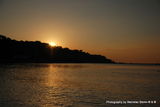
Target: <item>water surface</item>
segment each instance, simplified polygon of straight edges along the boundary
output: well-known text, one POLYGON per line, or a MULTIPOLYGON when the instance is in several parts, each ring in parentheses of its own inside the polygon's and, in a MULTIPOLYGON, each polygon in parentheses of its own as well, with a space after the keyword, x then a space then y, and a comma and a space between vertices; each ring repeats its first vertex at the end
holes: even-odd
POLYGON ((107 64, 7 64, 5 65, 0 65, 0 107, 96 107, 119 106, 129 107, 131 106, 135 107, 136 106, 160 106, 160 66, 134 65, 107 64), (109 100, 112 101, 117 100, 115 101, 122 100, 120 101, 127 100, 148 100, 157 101, 157 104, 117 104, 119 105, 108 104, 104 103, 109 100))

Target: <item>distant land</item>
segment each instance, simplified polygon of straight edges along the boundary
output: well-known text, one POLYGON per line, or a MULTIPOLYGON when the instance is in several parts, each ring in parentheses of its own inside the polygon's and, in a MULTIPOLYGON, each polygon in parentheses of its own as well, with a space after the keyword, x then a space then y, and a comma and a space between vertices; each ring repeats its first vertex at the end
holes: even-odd
POLYGON ((47 43, 43 43, 39 41, 20 41, 14 40, 5 36, 1 35, 0 36, 0 62, 3 63, 22 62, 41 63, 116 63, 110 59, 109 59, 104 56, 100 55, 95 55, 85 52, 81 50, 72 50, 68 48, 63 48, 60 46, 51 46, 47 43))
POLYGON ((123 64, 136 65, 155 65, 160 66, 160 63, 133 63, 121 62, 115 62, 115 64, 123 64))

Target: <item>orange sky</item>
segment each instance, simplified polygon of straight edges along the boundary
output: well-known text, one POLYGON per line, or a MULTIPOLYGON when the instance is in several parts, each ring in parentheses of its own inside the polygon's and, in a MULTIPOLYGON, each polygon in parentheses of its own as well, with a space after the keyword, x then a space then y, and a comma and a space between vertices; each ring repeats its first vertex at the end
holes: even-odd
POLYGON ((0 0, 0 34, 2 34, 17 40, 38 40, 44 42, 50 42, 52 41, 59 45, 73 49, 79 49, 95 54, 101 54, 112 59, 116 61, 123 62, 129 62, 152 63, 160 63, 160 23, 160 2, 157 0, 93 0, 29 0, 0 0))

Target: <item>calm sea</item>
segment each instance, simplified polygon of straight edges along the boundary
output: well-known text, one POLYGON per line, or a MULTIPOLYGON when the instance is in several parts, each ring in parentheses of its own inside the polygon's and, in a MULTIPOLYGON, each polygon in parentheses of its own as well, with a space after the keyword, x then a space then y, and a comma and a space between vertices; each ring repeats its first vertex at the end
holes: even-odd
POLYGON ((0 65, 0 107, 108 107, 112 106, 133 107, 137 106, 148 107, 160 107, 160 66, 142 65, 133 65, 111 64, 7 64, 5 65, 0 65), (116 102, 118 104, 112 104, 116 102))

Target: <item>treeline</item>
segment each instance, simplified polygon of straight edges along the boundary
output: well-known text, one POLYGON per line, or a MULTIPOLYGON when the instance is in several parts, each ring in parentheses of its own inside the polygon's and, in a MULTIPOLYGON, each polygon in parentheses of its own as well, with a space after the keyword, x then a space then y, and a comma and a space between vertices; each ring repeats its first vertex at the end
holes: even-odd
POLYGON ((5 36, 1 35, 0 36, 0 62, 54 62, 75 63, 114 63, 113 61, 109 59, 104 56, 100 55, 92 55, 81 50, 71 50, 68 48, 62 48, 61 46, 51 47, 49 44, 40 42, 41 41, 21 41, 13 40, 5 36))

